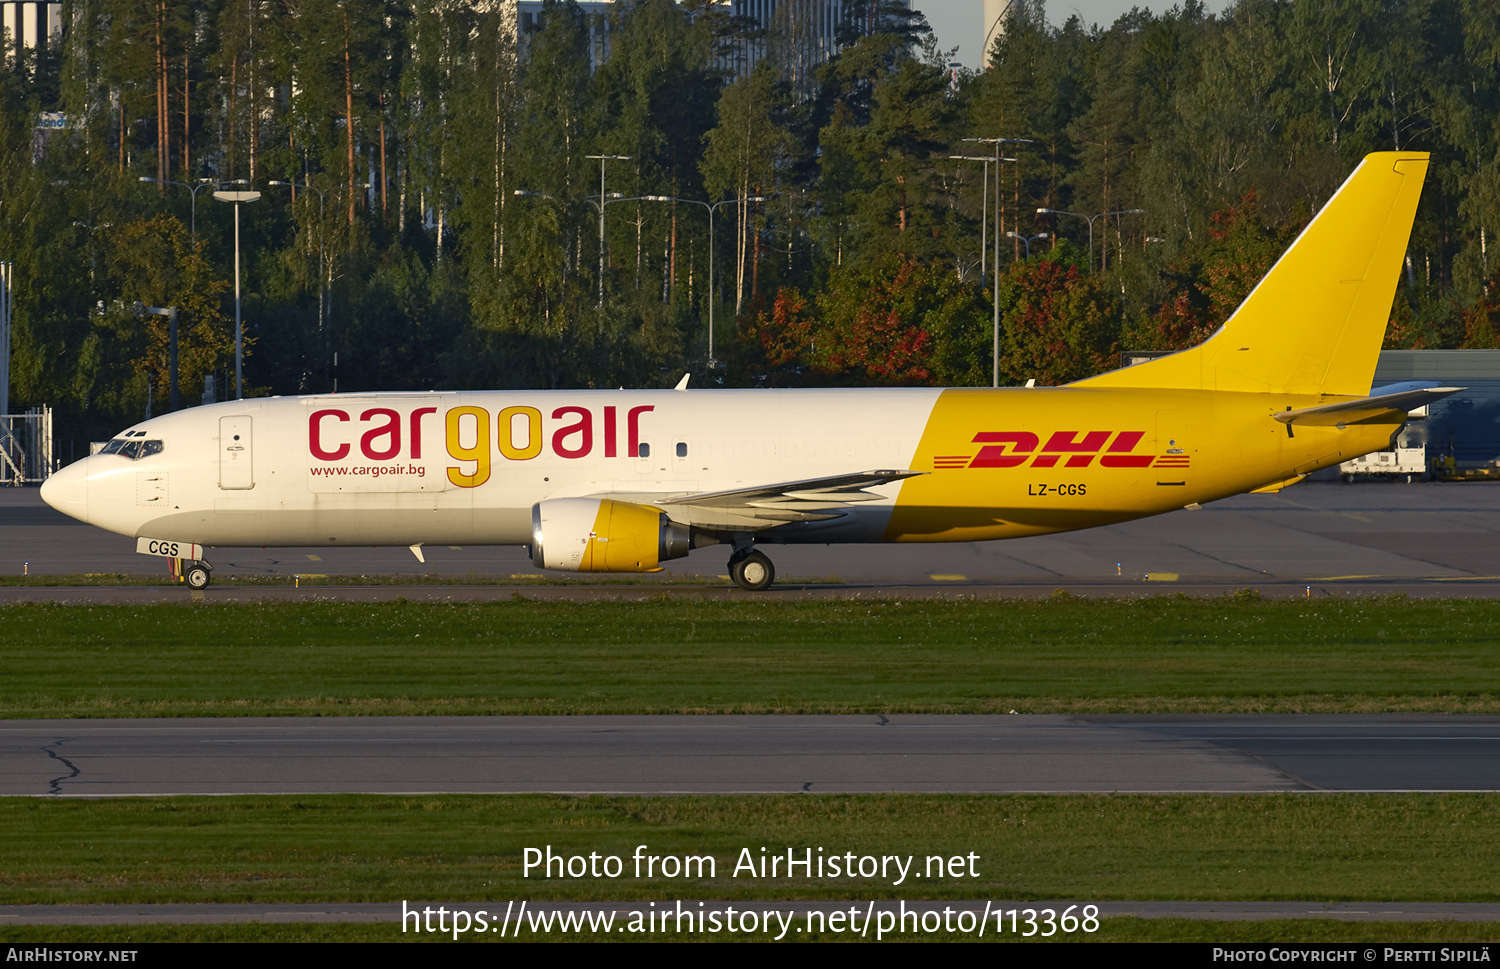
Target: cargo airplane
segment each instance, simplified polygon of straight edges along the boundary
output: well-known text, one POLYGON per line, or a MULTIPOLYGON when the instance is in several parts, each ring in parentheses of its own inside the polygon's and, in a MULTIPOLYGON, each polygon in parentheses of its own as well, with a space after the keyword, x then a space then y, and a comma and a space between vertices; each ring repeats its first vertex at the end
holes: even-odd
POLYGON ((1426 153, 1369 154, 1228 320, 1197 347, 1059 387, 748 390, 668 390, 376 393, 247 399, 181 410, 140 423, 46 480, 41 495, 51 506, 83 521, 138 539, 138 551, 169 558, 194 589, 210 582, 205 547, 409 545, 420 560, 422 545, 526 545, 536 566, 566 572, 650 572, 705 545, 729 546, 729 573, 744 590, 764 590, 775 576, 762 546, 795 543, 961 542, 1022 537, 1104 525, 1187 508, 1235 494, 1284 488, 1314 471, 1390 445, 1411 410, 1453 391, 1450 387, 1371 395, 1372 378, 1428 163, 1426 153))

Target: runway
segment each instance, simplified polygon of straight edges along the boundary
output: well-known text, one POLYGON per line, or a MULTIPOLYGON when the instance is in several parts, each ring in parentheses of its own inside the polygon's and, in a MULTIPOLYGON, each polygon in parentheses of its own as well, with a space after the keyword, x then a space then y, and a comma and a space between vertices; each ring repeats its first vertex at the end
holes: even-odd
MULTIPOLYGON (((1289 594, 1322 588, 1329 594, 1405 591, 1410 595, 1496 595, 1500 587, 1500 483, 1424 484, 1305 482, 1277 494, 1235 496, 1203 507, 1096 529, 1001 542, 924 545, 764 546, 778 568, 778 587, 826 594, 829 588, 963 590, 976 593, 988 589, 1183 591, 1263 586, 1289 594)), ((453 577, 521 587, 560 574, 537 571, 520 547, 426 547, 422 564, 405 548, 212 549, 209 556, 218 579, 239 576, 290 579, 294 575, 453 577)), ((0 488, 0 574, 165 573, 165 560, 136 554, 134 540, 77 522, 45 506, 35 488, 0 488)), ((659 576, 630 577, 648 589, 698 576, 711 583, 725 573, 725 550, 711 547, 670 562, 659 576)), ((322 594, 343 597, 357 594, 334 590, 322 594)))
POLYGON ((0 721, 0 796, 89 797, 195 794, 392 793, 744 794, 917 792, 990 793, 1080 793, 1089 792, 1214 793, 1445 791, 1500 791, 1500 717, 1410 715, 900 716, 586 716, 568 717, 268 718, 0 721))

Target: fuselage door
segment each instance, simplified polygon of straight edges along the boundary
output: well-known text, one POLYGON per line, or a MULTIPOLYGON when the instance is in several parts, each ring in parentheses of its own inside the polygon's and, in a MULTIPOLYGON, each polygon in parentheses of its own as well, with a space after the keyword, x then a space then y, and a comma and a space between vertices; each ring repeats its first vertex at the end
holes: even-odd
POLYGON ((1157 448, 1158 454, 1175 456, 1187 454, 1184 413, 1176 410, 1157 411, 1157 448))
POLYGON ((254 488, 253 465, 253 456, 252 416, 243 415, 220 418, 220 488, 224 490, 248 490, 254 488))
POLYGON ((1191 451, 1185 439, 1186 427, 1183 411, 1158 411, 1156 416, 1157 454, 1152 466, 1156 471, 1158 486, 1184 486, 1189 478, 1191 469, 1191 451))

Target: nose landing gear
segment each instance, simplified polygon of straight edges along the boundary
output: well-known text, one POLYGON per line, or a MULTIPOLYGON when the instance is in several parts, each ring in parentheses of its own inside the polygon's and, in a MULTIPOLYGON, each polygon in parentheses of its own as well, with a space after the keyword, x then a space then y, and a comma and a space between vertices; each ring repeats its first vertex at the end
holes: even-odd
POLYGON ((730 576, 739 587, 747 591, 758 592, 770 587, 775 577, 775 569, 769 558, 764 554, 752 548, 737 551, 732 555, 728 565, 730 576))
POLYGON ((185 577, 187 585, 194 590, 201 590, 207 587, 211 582, 210 567, 205 563, 196 561, 186 568, 185 577))

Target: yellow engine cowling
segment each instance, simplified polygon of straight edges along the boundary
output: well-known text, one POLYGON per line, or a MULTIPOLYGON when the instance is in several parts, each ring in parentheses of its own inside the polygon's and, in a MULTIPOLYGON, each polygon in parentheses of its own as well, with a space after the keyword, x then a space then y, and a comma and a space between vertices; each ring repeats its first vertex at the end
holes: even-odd
POLYGON ((660 572, 660 561, 687 555, 690 548, 690 527, 673 522, 657 509, 628 502, 593 498, 564 498, 544 500, 532 506, 533 537, 531 551, 533 563, 543 569, 583 572, 660 572))

